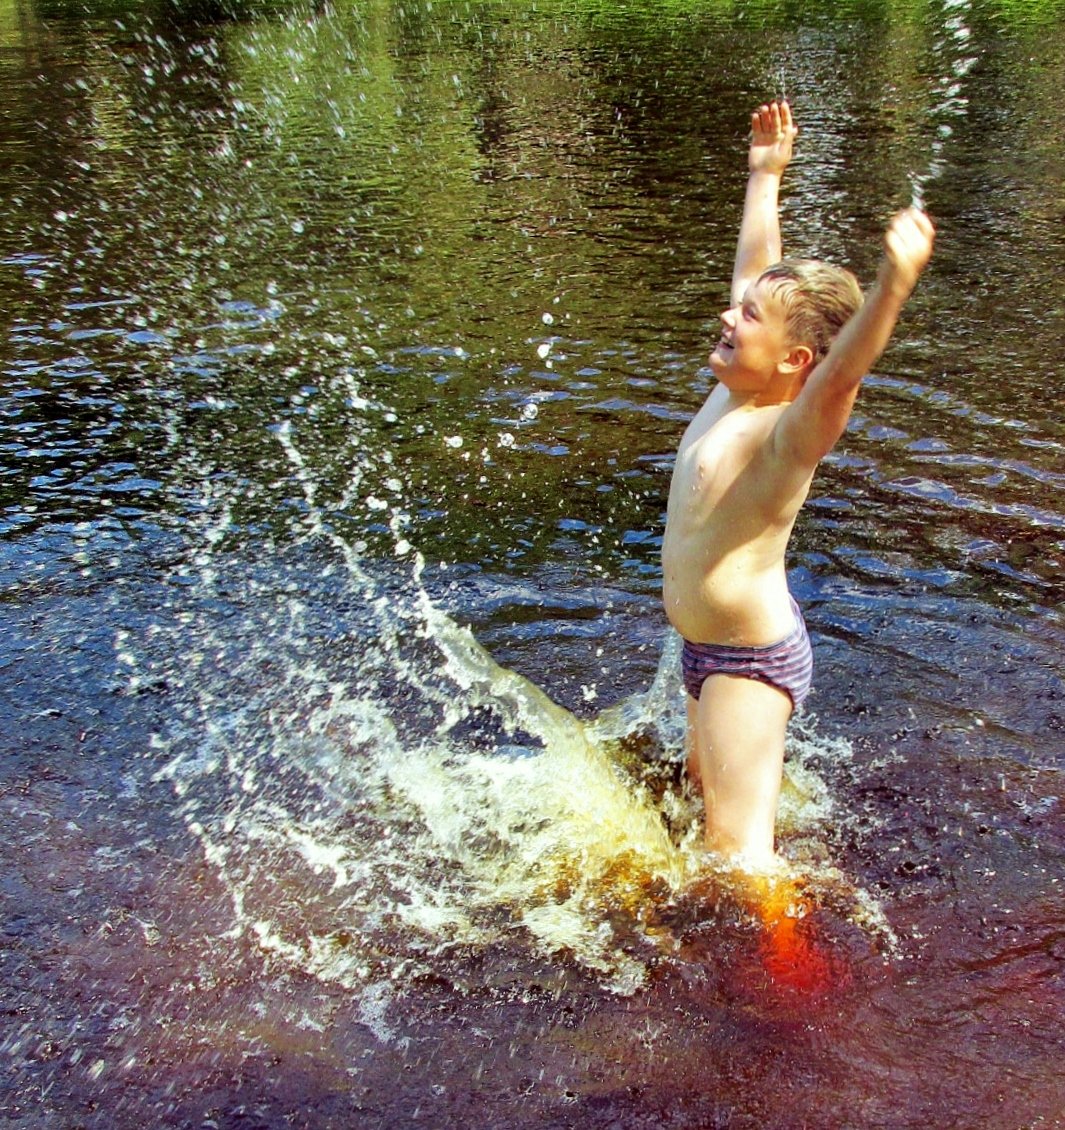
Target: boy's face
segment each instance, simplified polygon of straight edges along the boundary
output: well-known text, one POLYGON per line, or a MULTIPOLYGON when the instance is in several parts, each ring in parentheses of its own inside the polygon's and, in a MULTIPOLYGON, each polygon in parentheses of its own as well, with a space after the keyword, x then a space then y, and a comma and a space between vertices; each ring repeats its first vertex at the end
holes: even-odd
POLYGON ((709 364, 717 379, 731 391, 757 393, 765 389, 789 354, 792 345, 786 321, 784 307, 769 283, 757 279, 748 288, 740 304, 721 313, 722 333, 709 358, 709 364))

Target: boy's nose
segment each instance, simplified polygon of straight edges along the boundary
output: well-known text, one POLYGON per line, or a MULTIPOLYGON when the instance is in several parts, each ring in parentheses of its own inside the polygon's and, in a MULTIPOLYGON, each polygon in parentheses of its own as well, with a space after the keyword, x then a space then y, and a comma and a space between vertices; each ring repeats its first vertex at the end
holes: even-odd
POLYGON ((721 312, 720 319, 726 327, 731 328, 735 325, 736 315, 736 307, 731 307, 721 312))

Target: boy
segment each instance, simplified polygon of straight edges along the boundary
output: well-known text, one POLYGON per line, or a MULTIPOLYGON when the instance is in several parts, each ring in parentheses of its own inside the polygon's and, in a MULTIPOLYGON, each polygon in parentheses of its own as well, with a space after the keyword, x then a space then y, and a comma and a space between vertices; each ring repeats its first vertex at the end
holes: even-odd
POLYGON ((897 214, 887 228, 878 279, 865 301, 851 273, 812 260, 781 260, 777 191, 797 133, 787 101, 763 105, 752 114, 748 182, 732 281, 731 307, 721 315, 722 334, 708 361, 718 382, 684 433, 673 472, 663 547, 663 600, 670 621, 684 639, 683 669, 688 695, 688 772, 706 800, 706 847, 759 871, 774 861, 774 830, 788 720, 809 689, 813 658, 802 617, 788 590, 784 556, 792 528, 818 465, 844 432, 861 380, 886 347, 899 314, 931 256, 935 230, 925 213, 913 207, 897 214))

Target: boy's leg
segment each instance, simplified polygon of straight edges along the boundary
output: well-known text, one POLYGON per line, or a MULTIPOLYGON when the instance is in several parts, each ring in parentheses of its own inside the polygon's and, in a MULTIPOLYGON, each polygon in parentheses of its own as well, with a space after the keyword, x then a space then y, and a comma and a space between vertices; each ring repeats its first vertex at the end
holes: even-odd
POLYGON ((694 788, 702 792, 702 775, 699 758, 698 727, 698 700, 686 695, 687 707, 686 753, 686 772, 694 788))
POLYGON ((703 684, 699 701, 689 701, 689 719, 693 724, 689 738, 694 750, 706 808, 706 848, 728 856, 743 856, 747 862, 759 865, 773 861, 775 820, 782 776, 786 727, 792 711, 792 700, 786 692, 757 680, 727 675, 711 675, 703 684))

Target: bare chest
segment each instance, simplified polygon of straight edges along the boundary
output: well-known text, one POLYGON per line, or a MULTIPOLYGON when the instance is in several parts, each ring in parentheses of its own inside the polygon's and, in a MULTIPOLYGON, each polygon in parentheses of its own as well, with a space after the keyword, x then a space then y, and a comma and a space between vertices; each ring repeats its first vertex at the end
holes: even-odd
POLYGON ((679 447, 670 495, 670 505, 672 510, 704 512, 709 508, 715 509, 748 506, 765 487, 769 476, 767 453, 774 421, 769 415, 733 414, 693 421, 679 447))

